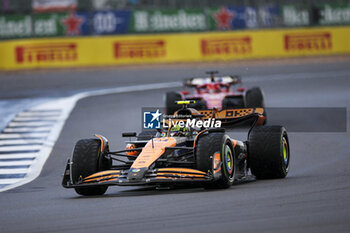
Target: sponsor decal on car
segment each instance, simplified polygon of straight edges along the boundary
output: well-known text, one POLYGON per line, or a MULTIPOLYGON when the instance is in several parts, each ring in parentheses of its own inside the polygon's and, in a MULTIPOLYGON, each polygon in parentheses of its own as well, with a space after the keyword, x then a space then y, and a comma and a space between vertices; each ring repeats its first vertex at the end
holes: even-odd
POLYGON ((221 55, 226 56, 224 55, 244 54, 248 54, 252 53, 252 38, 249 36, 246 36, 242 37, 228 37, 222 38, 206 39, 202 39, 201 42, 201 51, 202 55, 206 56, 215 55, 221 55))
POLYGON ((226 110, 225 118, 226 117, 242 117, 253 113, 254 111, 253 107, 248 109, 244 109, 232 110, 226 110))
POLYGON ((318 32, 316 33, 299 33, 287 34, 284 36, 285 48, 286 51, 320 51, 325 50, 323 51, 331 50, 332 48, 332 37, 330 32, 318 32))
POLYGON ((77 49, 77 43, 66 43, 62 42, 60 43, 40 44, 36 44, 20 46, 15 47, 15 58, 17 64, 29 63, 33 63, 50 62, 48 63, 65 62, 76 61, 78 56, 77 49))
POLYGON ((116 59, 125 58, 131 58, 129 59, 138 58, 157 58, 164 57, 166 54, 165 41, 161 39, 157 40, 147 40, 125 41, 118 41, 114 43, 114 56, 116 59))

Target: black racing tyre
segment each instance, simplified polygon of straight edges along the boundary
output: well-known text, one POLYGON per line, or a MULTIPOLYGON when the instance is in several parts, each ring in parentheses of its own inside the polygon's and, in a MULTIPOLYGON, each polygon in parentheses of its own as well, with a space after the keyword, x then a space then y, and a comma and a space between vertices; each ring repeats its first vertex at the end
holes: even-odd
POLYGON ((255 87, 248 89, 246 93, 245 98, 246 104, 245 102, 246 107, 255 107, 253 108, 260 107, 265 107, 264 98, 262 91, 259 87, 255 87))
POLYGON ((146 131, 142 131, 137 137, 138 142, 139 141, 148 140, 152 139, 152 137, 155 137, 158 131, 156 130, 144 130, 146 131))
POLYGON ((233 98, 227 97, 223 99, 222 104, 222 109, 228 109, 243 108, 245 107, 244 104, 243 98, 233 98))
POLYGON ((180 94, 176 92, 167 92, 165 97, 166 113, 168 115, 170 115, 175 114, 173 113, 182 107, 178 105, 174 102, 182 100, 182 98, 180 94))
MULTIPOLYGON (((265 104, 264 97, 262 90, 258 87, 254 87, 249 89, 248 89, 245 96, 246 106, 246 107, 251 108, 256 108, 258 107, 265 108, 265 104)), ((265 120, 264 125, 268 122, 267 121, 266 109, 264 109, 263 116, 265 116, 265 120)))
POLYGON ((206 184, 205 188, 227 188, 231 186, 234 180, 234 176, 236 168, 235 157, 232 142, 228 136, 223 133, 216 133, 211 133, 202 136, 198 139, 198 143, 196 147, 196 161, 197 169, 206 172, 210 171, 210 172, 214 173, 213 168, 213 162, 215 154, 220 153, 221 165, 221 176, 212 183, 206 184))
POLYGON ((265 179, 284 178, 287 174, 289 170, 290 152, 288 137, 287 133, 285 128, 281 126, 259 126, 252 129, 249 136, 248 143, 248 163, 252 173, 258 179, 265 179))
MULTIPOLYGON (((77 142, 75 146, 72 158, 72 179, 74 184, 81 179, 99 171, 106 170, 110 169, 112 162, 102 156, 100 150, 101 144, 100 140, 96 139, 82 139, 77 142)), ((109 186, 91 186, 87 187, 76 187, 75 190, 78 194, 86 196, 97 195, 101 195, 105 193, 108 187, 109 186)))

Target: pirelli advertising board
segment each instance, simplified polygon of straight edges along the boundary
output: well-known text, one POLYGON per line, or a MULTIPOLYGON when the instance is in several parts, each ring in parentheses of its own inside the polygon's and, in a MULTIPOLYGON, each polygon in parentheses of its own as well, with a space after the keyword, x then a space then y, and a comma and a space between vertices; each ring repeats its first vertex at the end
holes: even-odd
POLYGON ((341 54, 350 53, 350 27, 324 27, 324 28, 277 30, 237 31, 214 33, 168 34, 123 36, 59 38, 43 39, 26 39, 0 42, 0 70, 10 70, 34 68, 63 67, 96 66, 125 64, 156 63, 200 61, 233 60, 238 59, 303 56, 341 54))

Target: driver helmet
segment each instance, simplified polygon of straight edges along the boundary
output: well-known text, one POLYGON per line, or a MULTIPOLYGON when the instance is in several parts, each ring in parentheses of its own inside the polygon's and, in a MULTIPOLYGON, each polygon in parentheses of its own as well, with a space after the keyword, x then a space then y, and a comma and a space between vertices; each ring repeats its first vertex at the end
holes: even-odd
POLYGON ((180 125, 174 125, 170 130, 170 136, 186 136, 188 134, 189 130, 188 131, 187 127, 180 127, 180 125))

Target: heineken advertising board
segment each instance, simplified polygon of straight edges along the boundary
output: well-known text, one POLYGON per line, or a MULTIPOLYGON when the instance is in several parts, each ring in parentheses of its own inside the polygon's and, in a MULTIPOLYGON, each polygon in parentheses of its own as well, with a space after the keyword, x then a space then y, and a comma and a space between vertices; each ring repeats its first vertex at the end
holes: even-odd
POLYGON ((259 21, 259 26, 262 27, 275 27, 280 25, 280 7, 276 5, 274 6, 263 6, 259 7, 258 11, 259 21))
MULTIPOLYGON (((0 39, 35 37, 70 36, 90 35, 93 34, 97 35, 135 33, 180 32, 185 32, 228 30, 239 30, 259 28, 267 28, 285 26, 295 27, 299 26, 320 25, 343 25, 350 24, 350 4, 326 4, 318 3, 311 5, 306 5, 302 3, 288 4, 280 6, 276 5, 263 5, 258 8, 246 6, 225 6, 214 8, 195 9, 139 10, 132 11, 128 10, 111 10, 88 12, 69 12, 22 14, 4 14, 0 15, 0 39)), ((67 0, 66 2, 75 2, 75 0, 67 0)))
POLYGON ((82 35, 87 35, 91 34, 90 32, 89 17, 89 13, 81 12, 74 13, 49 13, 35 14, 33 15, 34 27, 34 35, 39 37, 48 36, 62 36, 69 35, 67 36, 82 35))
POLYGON ((142 11, 134 11, 133 14, 131 24, 131 32, 158 32, 181 31, 202 31, 207 29, 206 20, 206 16, 203 10, 199 9, 182 9, 178 10, 164 10, 142 11))
POLYGON ((30 37, 32 34, 32 24, 30 15, 3 15, 5 16, 0 16, 0 39, 13 38, 30 37))
POLYGON ((285 5, 282 7, 283 23, 286 26, 305 26, 310 25, 310 19, 309 12, 308 8, 304 7, 305 6, 289 5, 285 5))
POLYGON ((350 24, 350 4, 346 5, 346 4, 341 5, 339 4, 325 4, 321 6, 320 7, 320 19, 319 24, 322 25, 335 25, 346 24, 350 24))

